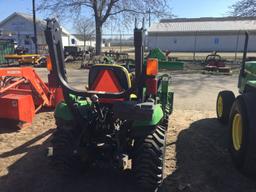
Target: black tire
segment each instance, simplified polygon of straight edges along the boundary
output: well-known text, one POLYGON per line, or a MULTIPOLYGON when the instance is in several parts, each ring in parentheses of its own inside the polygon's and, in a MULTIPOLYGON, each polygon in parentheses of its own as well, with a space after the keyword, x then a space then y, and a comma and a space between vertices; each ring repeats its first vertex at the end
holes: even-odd
POLYGON ((132 169, 134 173, 136 181, 140 187, 146 191, 156 191, 161 184, 163 179, 164 169, 165 156, 166 144, 166 128, 160 125, 157 125, 153 133, 149 135, 144 139, 140 140, 140 139, 135 140, 135 152, 134 156, 132 160, 132 169))
POLYGON ((56 120, 56 123, 57 127, 54 133, 53 132, 53 137, 51 142, 52 144, 52 150, 51 163, 54 169, 62 175, 65 176, 71 176, 77 174, 81 165, 81 163, 77 149, 76 144, 76 139, 75 135, 74 130, 70 122, 60 121, 62 120, 56 120))
POLYGON ((247 175, 252 176, 256 176, 256 153, 255 149, 256 143, 256 117, 255 119, 256 111, 256 102, 255 104, 256 94, 247 93, 238 97, 235 101, 231 110, 229 126, 230 131, 229 136, 229 148, 233 162, 238 169, 247 175), (234 121, 237 114, 241 116, 242 135, 242 139, 241 144, 239 148, 236 147, 233 134, 235 129, 235 125, 234 121))
POLYGON ((230 112, 233 104, 235 100, 235 96, 233 92, 231 91, 222 91, 220 92, 219 92, 216 103, 216 111, 217 117, 220 122, 224 124, 228 124, 229 120, 230 112))

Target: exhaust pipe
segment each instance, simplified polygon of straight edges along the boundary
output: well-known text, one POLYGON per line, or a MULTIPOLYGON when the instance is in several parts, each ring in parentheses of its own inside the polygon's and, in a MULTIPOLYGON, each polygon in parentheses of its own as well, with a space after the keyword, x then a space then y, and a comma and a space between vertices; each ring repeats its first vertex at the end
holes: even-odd
POLYGON ((245 41, 244 46, 243 57, 241 70, 241 74, 244 78, 245 74, 245 66, 247 55, 248 48, 249 34, 248 32, 245 32, 245 41))

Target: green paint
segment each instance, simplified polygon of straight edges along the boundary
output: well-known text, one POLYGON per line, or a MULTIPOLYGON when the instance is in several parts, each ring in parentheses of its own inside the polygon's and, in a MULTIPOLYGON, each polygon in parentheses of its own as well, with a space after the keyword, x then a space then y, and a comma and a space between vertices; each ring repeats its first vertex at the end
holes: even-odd
POLYGON ((9 40, 0 40, 0 64, 7 63, 7 60, 5 60, 4 55, 9 54, 13 54, 14 52, 14 43, 9 40))
POLYGON ((158 60, 159 65, 159 69, 177 70, 183 70, 184 66, 184 63, 179 61, 169 61, 165 55, 165 53, 158 48, 155 49, 154 49, 149 53, 148 57, 151 58, 157 58, 158 60))
MULTIPOLYGON (((164 110, 165 115, 168 115, 172 113, 173 109, 173 103, 174 93, 168 90, 170 89, 169 86, 170 85, 169 76, 167 75, 162 75, 163 78, 160 85, 158 89, 158 93, 157 95, 159 99, 159 103, 161 104, 162 108, 163 112, 164 110)), ((160 77, 161 79, 161 76, 160 77)))
POLYGON ((164 115, 163 111, 160 104, 158 104, 155 106, 155 110, 154 110, 152 119, 149 121, 136 121, 133 123, 133 127, 139 127, 152 126, 156 125, 160 122, 164 115))
MULTIPOLYGON (((56 118, 62 119, 68 121, 70 121, 74 119, 74 118, 66 103, 65 102, 61 102, 56 106, 54 114, 56 118)), ((88 109, 90 109, 91 103, 85 100, 77 100, 76 102, 78 106, 78 110, 80 111, 81 115, 85 117, 88 116, 88 109)))
POLYGON ((168 92, 168 103, 167 103, 165 112, 169 114, 168 115, 172 113, 173 111, 174 96, 174 92, 168 92))
POLYGON ((240 77, 239 82, 240 80, 239 88, 239 92, 242 93, 243 93, 245 88, 247 84, 249 84, 253 86, 255 86, 254 81, 256 81, 256 61, 248 61, 250 62, 246 62, 245 67, 245 77, 240 77))
POLYGON ((150 52, 148 57, 151 58, 156 58, 160 61, 162 61, 166 60, 166 56, 164 52, 162 51, 160 50, 162 49, 156 48, 151 51, 150 52))
POLYGON ((56 116, 54 117, 58 119, 62 119, 68 121, 69 121, 73 120, 73 116, 68 108, 67 104, 65 102, 61 102, 56 106, 54 114, 56 116))
POLYGON ((179 61, 159 61, 159 69, 163 69, 174 70, 183 70, 184 68, 184 63, 179 61))
POLYGON ((245 66, 245 70, 249 73, 256 75, 256 61, 249 61, 251 62, 246 62, 245 66))

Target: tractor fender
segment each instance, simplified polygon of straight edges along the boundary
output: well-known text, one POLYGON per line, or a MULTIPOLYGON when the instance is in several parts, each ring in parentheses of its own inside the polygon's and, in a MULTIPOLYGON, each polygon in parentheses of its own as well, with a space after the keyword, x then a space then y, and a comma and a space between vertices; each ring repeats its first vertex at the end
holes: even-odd
POLYGON ((154 110, 152 118, 150 121, 134 121, 132 125, 131 134, 132 137, 144 137, 152 133, 155 129, 157 124, 158 125, 160 123, 164 116, 164 112, 163 112, 161 104, 157 104, 154 110))
MULTIPOLYGON (((66 121, 70 121, 74 120, 74 117, 72 113, 68 107, 67 103, 66 103, 63 101, 58 104, 55 109, 54 115, 56 119, 61 119, 66 121)), ((87 118, 88 116, 88 109, 90 108, 91 104, 91 103, 85 100, 77 100, 76 103, 78 107, 78 109, 81 114, 84 118, 87 118)))
POLYGON ((54 115, 56 119, 59 119, 67 121, 71 121, 73 120, 73 116, 69 109, 68 108, 67 104, 65 102, 61 102, 58 104, 57 105, 55 109, 54 115))
POLYGON ((162 109, 161 104, 157 104, 154 110, 152 118, 150 121, 134 121, 132 127, 142 127, 155 126, 155 125, 159 124, 159 123, 163 117, 164 115, 164 113, 162 109))

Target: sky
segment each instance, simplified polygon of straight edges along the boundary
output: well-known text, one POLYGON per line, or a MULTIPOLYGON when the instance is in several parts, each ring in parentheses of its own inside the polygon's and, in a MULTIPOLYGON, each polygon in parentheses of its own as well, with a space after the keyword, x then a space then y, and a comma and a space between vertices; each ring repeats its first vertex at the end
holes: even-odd
MULTIPOLYGON (((168 0, 170 4, 170 7, 172 7, 172 13, 178 17, 185 17, 189 18, 202 17, 220 17, 227 16, 228 11, 229 7, 230 6, 235 2, 238 0, 168 0)), ((31 13, 32 15, 32 0, 0 0, 0 21, 4 19, 8 16, 14 12, 20 12, 31 13)), ((73 23, 68 21, 62 24, 65 28, 71 32, 75 32, 73 30, 73 23)), ((37 17, 43 19, 47 17, 48 16, 43 13, 38 13, 37 17)))

